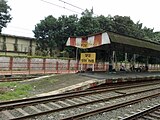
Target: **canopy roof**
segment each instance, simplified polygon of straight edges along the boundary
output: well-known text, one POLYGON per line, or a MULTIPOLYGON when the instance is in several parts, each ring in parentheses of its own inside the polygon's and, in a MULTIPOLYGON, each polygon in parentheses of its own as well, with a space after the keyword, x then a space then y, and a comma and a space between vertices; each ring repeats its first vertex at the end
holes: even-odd
POLYGON ((67 46, 71 46, 84 49, 91 48, 99 46, 106 44, 110 44, 110 40, 108 35, 107 32, 103 32, 105 33, 99 33, 92 36, 75 37, 69 37, 67 42, 66 44, 67 46))
POLYGON ((158 43, 151 41, 140 39, 135 38, 128 36, 123 35, 111 32, 103 32, 105 33, 100 33, 92 35, 93 36, 79 37, 69 37, 67 42, 66 45, 68 46, 72 46, 85 49, 88 48, 95 48, 106 50, 106 51, 111 49, 112 50, 125 52, 145 55, 152 56, 160 57, 160 43, 158 43), (111 46, 113 47, 108 47, 111 46))
POLYGON ((144 48, 151 49, 155 50, 160 52, 160 44, 158 43, 157 43, 150 41, 139 39, 135 38, 122 35, 110 32, 108 32, 110 38, 112 42, 123 44, 131 45, 132 46, 144 48))

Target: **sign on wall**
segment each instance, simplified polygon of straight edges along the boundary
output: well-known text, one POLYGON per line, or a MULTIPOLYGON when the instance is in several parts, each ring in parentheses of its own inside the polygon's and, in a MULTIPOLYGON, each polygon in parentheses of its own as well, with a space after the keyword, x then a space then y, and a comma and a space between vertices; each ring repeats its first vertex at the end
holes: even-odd
POLYGON ((81 53, 80 62, 82 64, 95 64, 96 60, 96 53, 81 53))

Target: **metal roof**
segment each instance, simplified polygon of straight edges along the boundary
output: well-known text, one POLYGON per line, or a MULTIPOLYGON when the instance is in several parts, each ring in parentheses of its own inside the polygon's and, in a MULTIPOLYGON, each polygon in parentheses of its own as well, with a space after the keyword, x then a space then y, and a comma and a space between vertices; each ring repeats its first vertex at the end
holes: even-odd
POLYGON ((16 38, 29 40, 36 40, 36 38, 31 37, 19 36, 15 35, 5 34, 0 33, 0 36, 4 37, 2 36, 7 37, 16 38))
POLYGON ((123 44, 129 45, 137 47, 145 48, 154 50, 159 51, 160 51, 160 43, 158 43, 151 41, 144 40, 131 37, 122 35, 115 33, 111 32, 107 32, 110 38, 111 42, 113 42, 123 44))

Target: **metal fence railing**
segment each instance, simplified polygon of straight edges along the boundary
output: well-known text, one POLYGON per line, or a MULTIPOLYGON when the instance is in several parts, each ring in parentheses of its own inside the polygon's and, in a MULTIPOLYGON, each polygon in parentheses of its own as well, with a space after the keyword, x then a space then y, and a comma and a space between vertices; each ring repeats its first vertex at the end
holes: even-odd
POLYGON ((66 60, 54 59, 50 59, 30 58, 16 58, 10 57, 4 58, 6 57, 1 57, 0 60, 0 75, 9 74, 41 74, 58 73, 74 73, 79 71, 80 70, 84 71, 85 70, 88 68, 94 67, 94 70, 97 71, 106 71, 108 68, 108 63, 97 63, 93 65, 83 65, 78 62, 77 62, 74 60, 66 60), (3 60, 4 59, 6 60, 3 60))
MULTIPOLYGON (((34 58, 26 58, 8 57, 0 57, 0 75, 4 75, 21 74, 41 74, 60 73, 75 73, 79 71, 84 71, 90 68, 95 71, 108 71, 109 69, 109 63, 107 62, 98 62, 93 65, 89 64, 81 64, 78 62, 74 60, 64 60, 58 59, 34 58)), ((116 66, 116 70, 119 71, 121 66, 125 66, 125 69, 128 70, 130 69, 131 65, 130 63, 118 63, 114 66, 116 66)), ((160 71, 160 64, 150 64, 148 65, 149 71, 160 71)), ((138 63, 134 66, 137 67, 144 66, 144 64, 138 64, 138 63)))

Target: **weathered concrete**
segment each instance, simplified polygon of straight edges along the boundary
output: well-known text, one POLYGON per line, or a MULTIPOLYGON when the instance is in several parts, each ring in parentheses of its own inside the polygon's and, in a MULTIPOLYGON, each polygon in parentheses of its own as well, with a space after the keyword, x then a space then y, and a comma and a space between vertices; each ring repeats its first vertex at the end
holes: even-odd
POLYGON ((44 93, 36 95, 38 97, 42 96, 51 95, 57 94, 64 93, 68 91, 75 91, 84 90, 88 88, 100 85, 105 83, 105 80, 101 80, 93 79, 91 80, 89 80, 85 82, 80 83, 73 85, 63 88, 53 91, 46 93, 44 93))
POLYGON ((68 91, 75 91, 84 90, 88 88, 100 85, 106 83, 117 83, 121 82, 134 81, 149 80, 153 80, 158 79, 160 80, 160 73, 146 72, 148 73, 106 73, 102 72, 104 73, 79 73, 79 75, 90 77, 90 80, 86 80, 85 82, 81 82, 76 84, 70 85, 63 88, 57 89, 57 90, 46 93, 44 93, 36 95, 37 97, 41 96, 52 95, 62 93, 64 93, 68 91))

